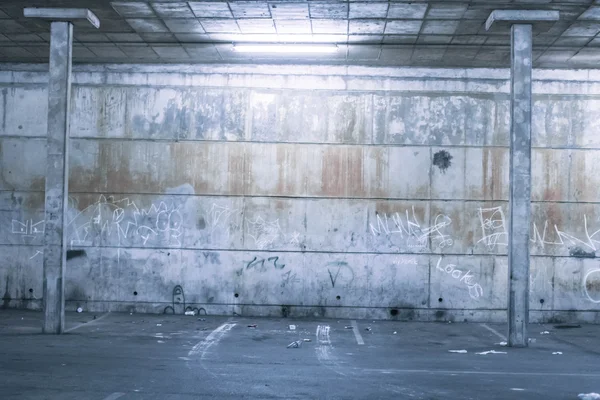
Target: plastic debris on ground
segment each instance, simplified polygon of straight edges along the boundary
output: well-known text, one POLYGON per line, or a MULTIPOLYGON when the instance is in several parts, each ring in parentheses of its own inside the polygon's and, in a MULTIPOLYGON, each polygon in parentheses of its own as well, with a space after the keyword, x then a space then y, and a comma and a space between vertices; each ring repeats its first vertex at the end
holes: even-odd
POLYGON ((397 334, 396 330, 395 332, 394 330, 393 334, 397 334))
POLYGON ((372 330, 371 327, 368 327, 364 329, 367 331, 371 331, 372 330))
POLYGON ((507 354, 507 352, 501 352, 493 350, 489 350, 491 351, 479 352, 475 354, 479 355, 496 354, 507 354))
POLYGON ((503 341, 502 342, 496 343, 494 344, 502 346, 507 346, 507 342, 503 341))
POLYGON ((185 311, 184 315, 185 314, 187 316, 194 316, 196 315, 196 311, 194 310, 188 310, 190 311, 185 311))
POLYGON ((80 307, 77 308, 77 313, 80 313, 84 310, 80 307))
POLYGON ((198 318, 198 321, 204 321, 207 319, 203 318, 198 318))
POLYGON ((538 339, 534 338, 528 338, 528 342, 531 343, 536 343, 536 340, 538 339))
POLYGON ((600 400, 600 394, 596 393, 591 393, 583 394, 583 393, 578 395, 579 399, 584 400, 600 400))
POLYGON ((303 342, 299 340, 291 343, 286 347, 289 348, 297 348, 301 347, 302 343, 303 342))
POLYGON ((449 350, 450 353, 458 353, 463 354, 467 353, 467 350, 449 350))
POLYGON ((353 327, 351 326, 345 326, 345 329, 353 329, 353 327))
POLYGON ((256 328, 257 326, 257 324, 251 324, 247 326, 250 328, 256 328))
POLYGON ((311 342, 311 339, 303 339, 304 342, 311 342))
POLYGON ((289 330, 295 330, 296 329, 296 325, 289 325, 289 330))
POLYGON ((556 351, 558 352, 553 352, 552 355, 561 355, 564 353, 560 352, 556 351))
POLYGON ((162 324, 157 323, 156 326, 162 326, 162 324))
POLYGON ((543 331, 539 333, 543 335, 550 334, 550 332, 548 331, 543 331))

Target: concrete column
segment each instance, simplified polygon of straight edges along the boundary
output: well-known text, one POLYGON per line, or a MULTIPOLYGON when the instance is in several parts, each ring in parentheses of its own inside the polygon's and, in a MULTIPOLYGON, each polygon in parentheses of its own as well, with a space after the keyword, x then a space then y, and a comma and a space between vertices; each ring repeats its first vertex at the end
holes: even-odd
POLYGON ((531 121, 532 99, 531 77, 532 71, 532 25, 524 24, 514 24, 511 28, 511 128, 510 133, 509 208, 508 257, 509 278, 508 287, 508 346, 523 347, 528 345, 527 327, 529 320, 529 282, 530 270, 529 247, 529 235, 531 216, 531 121))
POLYGON ((70 21, 76 19, 85 19, 98 29, 99 22, 96 16, 87 9, 26 8, 23 13, 27 17, 48 19, 52 21, 51 26, 50 54, 49 59, 47 157, 45 188, 45 222, 43 268, 43 306, 44 312, 43 333, 56 334, 63 333, 65 326, 65 318, 64 279, 66 264, 67 239, 66 234, 66 216, 68 201, 68 151, 71 81, 73 26, 70 21))
POLYGON ((497 28, 502 29, 503 23, 511 25, 511 83, 510 87, 511 107, 509 194, 508 266, 509 271, 508 282, 508 345, 512 347, 526 347, 528 343, 527 329, 529 318, 529 280, 530 276, 529 241, 531 214, 531 130, 532 108, 532 39, 533 23, 553 23, 559 19, 559 13, 555 11, 515 10, 497 10, 492 12, 486 23, 486 29, 490 30, 495 23, 497 28))
POLYGON ((50 63, 49 68, 48 107, 47 161, 45 191, 45 225, 43 267, 43 303, 44 315, 43 332, 59 334, 64 331, 64 279, 67 243, 65 222, 68 200, 68 149, 72 53, 73 26, 71 22, 61 22, 51 23, 50 63))

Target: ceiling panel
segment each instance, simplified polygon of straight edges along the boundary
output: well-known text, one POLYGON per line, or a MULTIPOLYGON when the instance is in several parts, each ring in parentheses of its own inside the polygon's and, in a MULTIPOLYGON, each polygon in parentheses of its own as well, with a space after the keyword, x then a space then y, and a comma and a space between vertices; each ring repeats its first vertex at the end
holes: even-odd
MULTIPOLYGON (((101 20, 100 30, 96 30, 82 20, 74 24, 75 37, 74 62, 220 62, 231 60, 238 62, 285 62, 291 61, 380 65, 481 66, 507 66, 510 58, 506 56, 510 38, 510 31, 487 32, 483 25, 493 9, 544 9, 560 11, 561 20, 542 33, 536 28, 533 42, 537 65, 556 68, 561 67, 590 66, 597 62, 596 52, 600 52, 600 1, 588 0, 391 0, 245 0, 239 1, 131 0, 26 0, 29 6, 64 7, 90 7, 101 20), (332 55, 307 56, 247 55, 236 52, 231 44, 238 42, 299 42, 338 43, 339 51, 332 55)), ((46 62, 50 25, 47 21, 23 18, 24 0, 0 0, 0 61, 46 62)))

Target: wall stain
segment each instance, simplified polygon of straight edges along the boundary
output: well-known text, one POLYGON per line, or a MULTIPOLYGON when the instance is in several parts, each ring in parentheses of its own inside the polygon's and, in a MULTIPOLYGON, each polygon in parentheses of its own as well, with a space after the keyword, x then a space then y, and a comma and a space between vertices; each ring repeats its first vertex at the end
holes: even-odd
POLYGON ((433 165, 437 166, 443 174, 444 173, 445 173, 447 169, 452 165, 451 161, 453 157, 451 154, 444 150, 440 150, 434 154, 433 165))
POLYGON ((594 258, 596 257, 595 252, 591 251, 592 252, 586 252, 586 251, 579 247, 572 247, 569 252, 570 256, 580 258, 594 258))

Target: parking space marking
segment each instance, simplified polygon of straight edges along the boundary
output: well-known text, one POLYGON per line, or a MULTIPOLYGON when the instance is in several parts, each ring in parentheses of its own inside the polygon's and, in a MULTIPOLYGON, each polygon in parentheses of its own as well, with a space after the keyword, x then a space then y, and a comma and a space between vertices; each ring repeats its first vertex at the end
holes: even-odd
POLYGON ((316 354, 318 359, 320 363, 327 367, 339 375, 347 376, 339 370, 340 366, 333 358, 330 352, 332 348, 330 337, 330 325, 318 325, 316 330, 316 334, 317 346, 315 346, 316 354))
POLYGON ((64 333, 68 333, 80 328, 84 326, 92 324, 101 320, 108 316, 111 313, 109 312, 106 313, 95 319, 88 322, 82 323, 64 331, 64 333))
POLYGON ((125 393, 116 392, 114 393, 113 393, 104 399, 102 400, 115 400, 125 395, 125 393))
POLYGON ((481 326, 494 334, 500 338, 504 341, 508 340, 507 339, 506 336, 497 331, 486 324, 480 324, 480 326, 481 326))
POLYGON ((365 344, 363 339, 359 331, 359 329, 356 321, 352 319, 351 324, 356 340, 358 344, 359 345, 363 345, 365 344))

